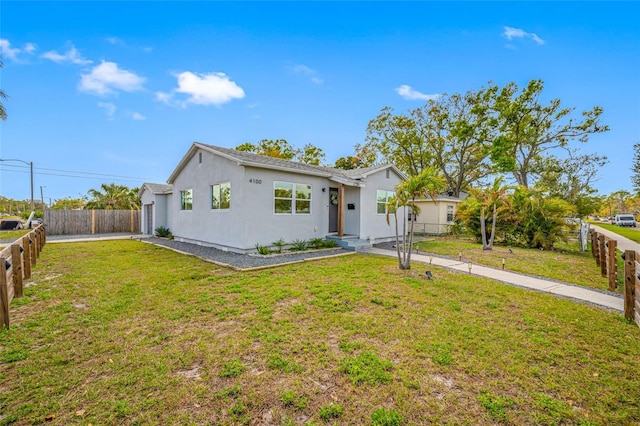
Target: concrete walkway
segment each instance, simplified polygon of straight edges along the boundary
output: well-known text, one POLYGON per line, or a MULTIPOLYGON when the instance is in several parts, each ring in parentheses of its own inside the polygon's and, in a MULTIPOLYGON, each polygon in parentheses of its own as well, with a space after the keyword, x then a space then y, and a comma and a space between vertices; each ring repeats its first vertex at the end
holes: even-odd
MULTIPOLYGON (((617 244, 617 249, 621 251, 631 250, 635 250, 636 252, 640 252, 640 244, 637 243, 627 238, 613 232, 600 227, 594 224, 590 224, 590 228, 596 232, 604 235, 610 239, 616 240, 617 244)), ((640 232, 639 230, 635 232, 640 232)))
MULTIPOLYGON (((481 276, 515 286, 556 295, 592 304, 611 310, 622 313, 624 312, 624 297, 583 287, 549 280, 516 273, 484 266, 472 264, 471 275, 481 276)), ((411 257, 412 261, 423 263, 445 268, 462 273, 469 274, 468 263, 452 259, 421 254, 412 253, 411 257)), ((378 248, 371 248, 360 251, 362 253, 396 257, 397 252, 378 248)))

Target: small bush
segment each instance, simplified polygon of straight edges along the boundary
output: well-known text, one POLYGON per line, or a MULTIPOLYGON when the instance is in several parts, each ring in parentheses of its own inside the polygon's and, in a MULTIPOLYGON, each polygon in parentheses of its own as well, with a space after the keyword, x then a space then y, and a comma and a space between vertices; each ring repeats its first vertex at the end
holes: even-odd
POLYGON ((155 228, 155 233, 157 237, 166 238, 171 238, 173 237, 171 231, 166 227, 162 226, 155 228))
POLYGON ((280 238, 280 239, 272 243, 276 248, 276 250, 273 250, 277 253, 282 253, 283 248, 285 245, 286 244, 283 238, 280 238))
POLYGON ((377 426, 400 426, 406 423, 405 417, 394 409, 387 410, 383 408, 378 408, 372 415, 372 425, 377 426))
POLYGON ((271 250, 267 247, 259 244, 258 242, 256 245, 256 249, 259 254, 263 255, 267 255, 271 254, 271 250))
POLYGON ((342 405, 332 403, 327 406, 321 407, 319 412, 319 416, 322 420, 327 421, 341 417, 344 412, 344 409, 342 405))
POLYGON ((300 239, 296 239, 291 243, 292 247, 291 250, 294 251, 303 251, 307 249, 307 242, 304 240, 300 239))
POLYGON ((315 249, 319 249, 324 247, 324 240, 321 238, 313 238, 308 241, 308 246, 313 248, 315 249))
POLYGON ((323 242, 323 247, 328 248, 332 248, 337 247, 338 244, 337 244, 335 240, 330 239, 323 242))

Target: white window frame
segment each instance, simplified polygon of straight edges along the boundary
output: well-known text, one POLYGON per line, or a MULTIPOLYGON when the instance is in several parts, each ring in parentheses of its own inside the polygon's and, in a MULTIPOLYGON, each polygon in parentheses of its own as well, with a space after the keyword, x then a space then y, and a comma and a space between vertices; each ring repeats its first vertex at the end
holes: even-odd
POLYGON ((193 209, 193 189, 186 189, 180 191, 180 210, 183 211, 192 211, 193 209), (185 202, 185 194, 189 193, 190 198, 188 208, 185 202))
POLYGON ((222 182, 211 185, 211 202, 210 209, 216 211, 223 211, 230 210, 231 206, 231 184, 230 180, 225 182, 222 182), (228 185, 229 189, 229 194, 228 207, 225 208, 221 207, 221 201, 219 198, 217 208, 214 204, 214 198, 215 188, 218 187, 218 195, 220 195, 220 192, 223 186, 225 186, 228 185))
POLYGON ((456 206, 448 204, 450 205, 447 205, 446 215, 447 223, 453 223, 455 220, 455 207, 456 206), (451 220, 449 220, 449 214, 451 214, 451 220))
POLYGON ((312 215, 313 190, 311 184, 300 183, 283 181, 274 181, 273 186, 273 210, 272 210, 275 215, 312 215), (291 198, 285 197, 276 197, 275 191, 278 184, 291 185, 291 198), (276 212, 276 200, 290 200, 291 204, 291 212, 276 212), (307 187, 309 194, 309 199, 298 199, 297 196, 296 188, 298 185, 307 187), (296 212, 296 205, 298 201, 305 202, 309 202, 309 212, 296 212))
POLYGON ((395 191, 393 191, 382 189, 377 189, 376 192, 376 213, 379 215, 386 215, 387 211, 387 207, 386 206, 388 203, 389 199, 395 196, 395 191), (382 204, 379 200, 379 192, 385 192, 384 212, 380 213, 378 208, 380 204, 382 204))

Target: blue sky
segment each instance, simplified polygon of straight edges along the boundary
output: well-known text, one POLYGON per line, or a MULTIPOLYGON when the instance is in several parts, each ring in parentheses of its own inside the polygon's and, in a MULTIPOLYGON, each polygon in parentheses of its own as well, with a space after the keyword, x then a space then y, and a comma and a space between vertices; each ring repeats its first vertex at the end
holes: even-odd
MULTIPOLYGON (((610 163, 602 169, 595 186, 604 194, 621 189, 631 190, 632 145, 640 140, 640 2, 296 2, 57 2, 5 1, 0 2, 0 50, 4 62, 0 86, 11 98, 4 101, 9 118, 0 124, 0 158, 33 161, 35 194, 39 200, 42 185, 45 200, 85 195, 89 189, 111 181, 137 187, 144 181, 164 182, 193 141, 229 147, 262 139, 284 138, 298 148, 309 142, 325 150, 327 164, 353 152, 353 146, 364 141, 367 123, 387 105, 402 113, 422 105, 429 96, 478 89, 492 81, 501 86, 512 81, 523 87, 531 78, 545 81, 545 99, 559 98, 579 112, 600 104, 604 109, 603 121, 611 127, 611 132, 594 136, 581 150, 609 156, 610 163)), ((1 162, 0 167, 0 194, 12 198, 29 199, 29 169, 20 162, 1 162)))

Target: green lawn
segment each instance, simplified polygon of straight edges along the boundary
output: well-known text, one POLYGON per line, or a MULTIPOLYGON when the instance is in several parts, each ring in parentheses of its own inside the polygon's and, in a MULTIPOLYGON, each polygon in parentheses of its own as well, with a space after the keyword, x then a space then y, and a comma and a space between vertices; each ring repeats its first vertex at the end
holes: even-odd
POLYGON ((0 240, 15 240, 22 237, 31 231, 31 229, 23 229, 19 230, 6 230, 0 231, 0 240))
POLYGON ((619 314, 466 275, 439 269, 432 280, 423 279, 424 267, 416 264, 412 271, 399 271, 393 258, 357 255, 241 273, 138 241, 50 244, 44 248, 25 296, 11 304, 12 328, 0 334, 0 424, 43 424, 48 416, 55 416, 51 424, 157 424, 161 425, 324 424, 450 424, 491 425, 495 424, 588 425, 637 424, 640 420, 640 328, 623 320, 619 314))
MULTIPOLYGON (((608 279, 601 276, 600 268, 596 264, 590 250, 586 252, 581 252, 577 241, 559 244, 556 250, 546 251, 513 247, 509 252, 510 247, 500 246, 494 246, 493 250, 488 251, 482 250, 482 245, 467 239, 451 237, 430 237, 425 241, 417 242, 415 246, 420 252, 456 258, 461 254, 464 261, 470 261, 475 264, 480 264, 497 268, 502 268, 502 261, 505 260, 505 269, 511 271, 525 274, 541 276, 568 283, 605 290, 608 290, 608 279)), ((621 284, 617 291, 624 291, 621 284)))
POLYGON ((589 221, 593 224, 627 238, 635 242, 640 243, 640 230, 633 228, 623 227, 611 224, 599 222, 589 221))

